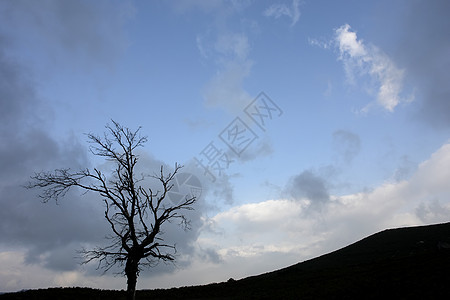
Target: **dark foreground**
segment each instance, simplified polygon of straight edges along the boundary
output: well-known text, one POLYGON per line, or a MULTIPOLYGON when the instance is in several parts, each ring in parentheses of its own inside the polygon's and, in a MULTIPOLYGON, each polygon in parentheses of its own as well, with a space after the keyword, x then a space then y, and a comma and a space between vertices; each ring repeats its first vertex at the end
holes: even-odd
MULTIPOLYGON (((433 225, 385 230, 339 250, 280 270, 239 280, 199 286, 176 288, 161 290, 143 290, 137 292, 137 299, 384 299, 388 298, 405 299, 450 299, 450 223, 433 225)), ((85 288, 52 288, 54 289, 31 290, 22 292, 0 295, 0 300, 22 299, 125 299, 124 291, 110 291, 85 288)))

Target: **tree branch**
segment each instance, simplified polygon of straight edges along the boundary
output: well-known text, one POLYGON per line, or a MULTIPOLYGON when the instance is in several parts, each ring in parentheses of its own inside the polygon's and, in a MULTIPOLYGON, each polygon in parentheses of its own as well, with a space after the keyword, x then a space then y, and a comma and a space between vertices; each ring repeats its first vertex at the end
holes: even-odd
POLYGON ((175 245, 166 244, 162 242, 161 229, 164 223, 173 219, 181 219, 181 224, 185 229, 189 227, 189 222, 180 210, 192 210, 196 197, 186 197, 183 201, 175 205, 170 202, 164 201, 174 185, 173 180, 183 166, 176 164, 174 170, 165 175, 163 165, 160 169, 158 174, 136 178, 135 171, 139 158, 134 152, 136 148, 144 145, 147 141, 147 137, 141 137, 139 133, 140 129, 133 131, 112 120, 113 126, 106 125, 107 130, 103 137, 92 134, 87 135, 90 145, 89 149, 92 154, 102 157, 117 164, 109 179, 99 169, 95 168, 91 171, 87 169, 73 172, 69 169, 57 169, 53 172, 45 172, 35 173, 26 187, 43 189, 39 196, 44 203, 53 200, 58 201, 73 187, 78 188, 85 192, 94 192, 101 196, 105 205, 104 216, 112 231, 111 244, 91 250, 83 249, 79 252, 85 256, 84 264, 98 259, 98 268, 103 268, 107 271, 117 264, 132 266, 138 275, 140 262, 144 265, 150 265, 156 261, 172 261, 176 258, 171 252, 176 252, 175 245), (153 178, 162 186, 161 190, 144 189, 139 183, 146 178, 153 178))

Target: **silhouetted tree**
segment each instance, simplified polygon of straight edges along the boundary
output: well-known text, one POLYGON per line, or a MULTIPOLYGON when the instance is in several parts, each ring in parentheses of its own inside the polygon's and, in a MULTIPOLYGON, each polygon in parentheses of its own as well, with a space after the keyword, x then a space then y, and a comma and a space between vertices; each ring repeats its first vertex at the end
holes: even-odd
POLYGON ((135 299, 137 278, 142 267, 151 267, 160 260, 169 261, 174 261, 175 246, 166 244, 160 236, 161 228, 165 222, 175 219, 179 219, 182 226, 188 228, 189 224, 180 210, 192 210, 196 200, 194 196, 185 196, 183 200, 177 204, 166 201, 166 197, 173 186, 172 180, 182 166, 176 164, 173 172, 165 174, 162 165, 158 173, 152 176, 135 174, 135 169, 139 157, 135 153, 135 149, 147 142, 147 137, 141 137, 139 133, 140 128, 135 131, 123 127, 113 120, 113 126, 106 125, 107 130, 102 137, 88 133, 91 154, 105 158, 115 164, 115 168, 112 174, 108 177, 98 169, 89 169, 73 172, 69 169, 58 169, 53 172, 44 172, 36 173, 27 187, 32 188, 38 187, 44 189, 39 196, 46 202, 52 199, 56 201, 65 195, 71 187, 78 187, 85 191, 98 193, 103 199, 105 206, 105 217, 113 233, 111 237, 112 241, 107 247, 98 247, 93 250, 81 250, 85 257, 84 264, 94 260, 99 260, 99 267, 107 271, 117 264, 124 268, 124 274, 127 278, 127 299, 135 299), (146 177, 151 177, 159 181, 162 188, 156 191, 140 185, 146 177))

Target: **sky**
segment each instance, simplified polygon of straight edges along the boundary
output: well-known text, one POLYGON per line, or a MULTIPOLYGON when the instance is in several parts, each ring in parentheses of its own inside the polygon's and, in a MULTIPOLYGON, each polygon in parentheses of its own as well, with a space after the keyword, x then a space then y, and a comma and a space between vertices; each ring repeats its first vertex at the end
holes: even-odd
POLYGON ((34 173, 62 168, 99 168, 107 170, 111 165, 89 153, 86 133, 102 134, 112 119, 149 137, 147 144, 139 150, 139 170, 152 174, 162 165, 169 171, 177 162, 185 166, 182 172, 195 178, 200 195, 194 211, 189 213, 193 229, 184 231, 173 223, 164 229, 164 239, 177 244, 177 264, 161 264, 140 274, 137 289, 163 288, 226 281, 275 270, 333 251, 386 228, 447 222, 450 214, 450 2, 442 0, 318 1, 232 1, 218 0, 140 1, 112 1, 0 0, 0 288, 0 292, 60 286, 84 286, 106 289, 125 289, 126 278, 97 270, 97 264, 81 265, 77 249, 104 244, 108 229, 99 195, 72 190, 60 202, 41 203, 38 191, 23 188, 34 173))

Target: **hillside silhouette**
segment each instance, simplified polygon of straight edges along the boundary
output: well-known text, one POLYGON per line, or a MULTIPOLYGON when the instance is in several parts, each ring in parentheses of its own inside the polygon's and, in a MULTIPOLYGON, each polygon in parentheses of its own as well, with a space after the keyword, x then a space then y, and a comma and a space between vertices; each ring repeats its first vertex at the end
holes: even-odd
MULTIPOLYGON (((409 299, 449 299, 450 293, 450 223, 383 230, 339 250, 279 270, 238 280, 231 279, 226 282, 198 286, 138 291, 136 299, 373 299, 386 298, 409 299)), ((0 300, 15 299, 125 299, 125 291, 107 291, 85 288, 54 288, 50 289, 32 290, 1 295, 0 300)))

